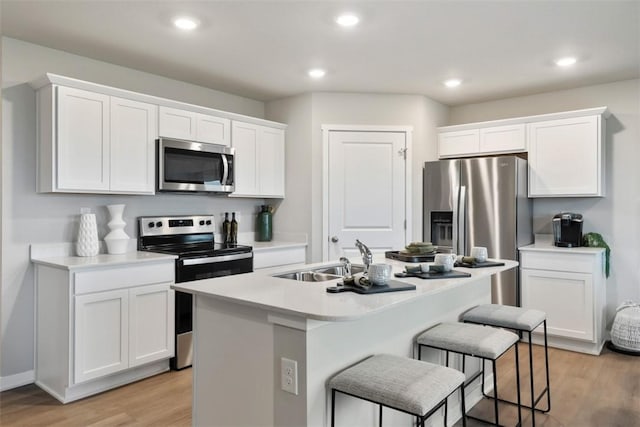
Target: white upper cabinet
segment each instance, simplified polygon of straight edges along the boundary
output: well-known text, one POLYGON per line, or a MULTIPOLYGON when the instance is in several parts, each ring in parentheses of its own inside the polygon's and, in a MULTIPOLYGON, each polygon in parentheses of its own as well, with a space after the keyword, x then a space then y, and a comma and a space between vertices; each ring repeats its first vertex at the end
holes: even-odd
MULTIPOLYGON (((49 139, 47 143, 52 151, 57 147, 57 152, 52 157, 58 161, 54 167, 57 172, 55 179, 57 190, 62 191, 92 190, 97 191, 109 191, 109 154, 110 150, 109 125, 109 96, 72 88, 57 87, 57 115, 57 138, 53 135, 47 135, 49 139)), ((53 105, 47 105, 49 111, 53 105)))
POLYGON ((605 193, 604 148, 605 132, 605 120, 609 115, 606 107, 594 108, 556 113, 442 127, 438 128, 438 152, 440 158, 454 158, 485 155, 496 155, 512 153, 528 153, 528 195, 533 198, 542 197, 603 197, 605 193))
POLYGON ((161 106, 159 109, 159 137, 165 137, 192 140, 196 140, 196 117, 197 113, 189 111, 161 106))
POLYGON ((120 192, 153 193, 155 189, 155 140, 157 136, 157 106, 121 98, 111 97, 110 156, 110 190, 120 192))
POLYGON ((605 196, 604 179, 604 164, 603 135, 604 125, 601 115, 589 116, 537 122, 528 125, 529 143, 529 197, 572 197, 605 196))
POLYGON ((527 150, 525 130, 525 123, 511 125, 480 128, 480 139, 479 144, 480 152, 490 154, 523 152, 527 150))
MULTIPOLYGON (((439 158, 445 158, 463 157, 507 153, 514 153, 526 151, 525 124, 520 124, 475 128, 469 128, 461 130, 440 130, 438 137, 439 158)), ((449 127, 454 129, 457 127, 449 127)))
POLYGON ((159 136, 180 139, 230 146, 230 119, 179 109, 161 106, 159 110, 159 136))
POLYGON ((273 128, 244 122, 232 121, 232 145, 235 149, 235 191, 231 196, 254 197, 270 197, 279 198, 284 197, 284 168, 285 134, 283 129, 273 128))
POLYGON ((155 189, 154 171, 154 142, 157 136, 157 106, 110 96, 80 89, 53 85, 44 88, 38 92, 38 113, 40 117, 38 169, 38 192, 153 194, 155 189))
POLYGON ((438 133, 438 150, 440 158, 457 157, 468 155, 477 155, 479 152, 479 129, 469 129, 469 130, 445 132, 438 133))

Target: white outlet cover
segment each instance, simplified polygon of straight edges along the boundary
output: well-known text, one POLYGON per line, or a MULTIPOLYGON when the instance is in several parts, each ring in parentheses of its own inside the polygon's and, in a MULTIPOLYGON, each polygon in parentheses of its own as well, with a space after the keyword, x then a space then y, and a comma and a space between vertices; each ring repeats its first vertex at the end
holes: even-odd
POLYGON ((296 395, 298 395, 298 389, 297 366, 297 361, 285 358, 281 358, 281 387, 283 391, 296 395))

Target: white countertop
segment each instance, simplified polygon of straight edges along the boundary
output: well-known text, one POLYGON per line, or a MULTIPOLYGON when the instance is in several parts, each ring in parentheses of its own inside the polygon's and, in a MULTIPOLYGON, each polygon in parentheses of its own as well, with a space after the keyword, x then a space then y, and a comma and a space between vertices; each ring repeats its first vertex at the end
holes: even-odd
MULTIPOLYGON (((366 315, 395 307, 403 303, 469 284, 480 278, 489 276, 519 266, 516 261, 502 260, 506 266, 486 268, 456 268, 456 270, 468 272, 473 276, 466 278, 448 279, 392 278, 396 280, 416 284, 416 290, 364 295, 351 292, 333 293, 326 292, 327 286, 335 286, 340 279, 322 282, 302 282, 289 279, 272 277, 271 275, 298 270, 286 266, 279 269, 271 269, 268 274, 263 271, 176 284, 173 289, 198 295, 205 296, 306 318, 327 321, 340 321, 356 319, 366 315)), ((393 273, 404 271, 405 263, 380 257, 374 257, 374 262, 382 262, 393 265, 393 273)), ((310 268, 331 263, 309 264, 310 268)), ((354 264, 359 263, 355 258, 354 264)))
POLYGON ((602 252, 606 249, 602 248, 592 247, 575 247, 571 248, 563 247, 558 247, 554 245, 551 241, 537 241, 536 243, 518 248, 519 250, 524 252, 528 251, 539 252, 548 252, 584 254, 597 254, 602 252))
POLYGON ((134 251, 119 255, 101 254, 89 257, 69 256, 46 256, 40 257, 36 256, 32 256, 31 261, 37 264, 69 270, 77 270, 108 266, 127 265, 142 263, 156 262, 166 260, 173 260, 178 257, 174 255, 163 254, 148 252, 134 251))

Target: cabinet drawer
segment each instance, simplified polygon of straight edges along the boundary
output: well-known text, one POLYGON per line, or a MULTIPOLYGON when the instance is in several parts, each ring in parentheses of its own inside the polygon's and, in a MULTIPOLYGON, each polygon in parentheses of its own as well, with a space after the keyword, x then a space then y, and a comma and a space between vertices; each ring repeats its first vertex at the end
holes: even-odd
POLYGON ((291 264, 304 263, 306 260, 306 247, 291 247, 289 248, 277 248, 256 252, 254 252, 254 270, 265 268, 291 264))
POLYGON ((586 254, 566 253, 566 254, 553 251, 545 252, 537 252, 523 251, 521 254, 521 267, 528 269, 574 272, 583 273, 592 273, 594 270, 594 255, 586 254))
POLYGON ((117 267, 83 272, 78 272, 74 274, 74 294, 78 295, 102 291, 156 283, 173 282, 174 278, 175 262, 169 262, 117 267))

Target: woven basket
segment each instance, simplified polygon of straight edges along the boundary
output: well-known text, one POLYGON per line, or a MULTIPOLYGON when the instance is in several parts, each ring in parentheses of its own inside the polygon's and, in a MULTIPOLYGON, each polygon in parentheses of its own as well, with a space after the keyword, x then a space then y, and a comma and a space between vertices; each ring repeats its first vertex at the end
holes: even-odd
POLYGON ((625 301, 618 307, 611 331, 611 340, 614 345, 622 349, 634 352, 640 352, 640 304, 629 301, 625 301))

